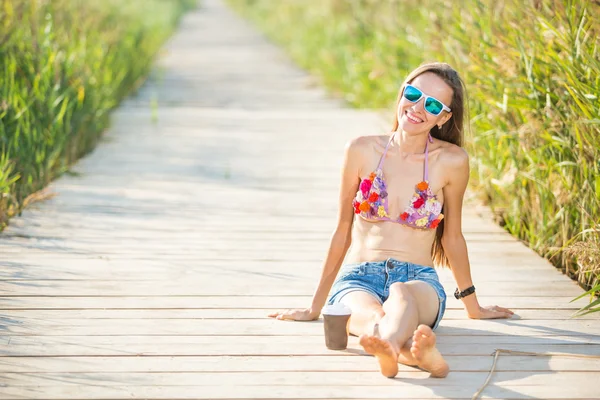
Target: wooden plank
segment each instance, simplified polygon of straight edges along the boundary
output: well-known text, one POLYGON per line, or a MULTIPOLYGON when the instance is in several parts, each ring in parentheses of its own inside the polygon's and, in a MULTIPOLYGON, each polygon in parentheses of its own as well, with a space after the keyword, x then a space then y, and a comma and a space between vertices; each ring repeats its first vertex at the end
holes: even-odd
MULTIPOLYGON (((230 241, 240 240, 238 250, 248 250, 265 247, 265 242, 268 241, 269 246, 280 245, 291 248, 300 248, 308 250, 314 250, 313 244, 319 248, 326 247, 330 235, 327 231, 322 229, 303 234, 293 230, 268 231, 244 230, 240 227, 231 227, 215 226, 215 232, 195 232, 191 236, 189 231, 174 230, 160 236, 163 244, 175 245, 206 246, 214 245, 219 247, 223 247, 223 240, 213 234, 227 234, 230 241), (249 233, 259 233, 254 236, 249 236, 249 233)), ((29 236, 26 230, 12 229, 2 235, 2 246, 29 243, 33 241, 40 242, 68 244, 78 245, 83 244, 111 244, 112 240, 117 239, 121 245, 138 245, 140 240, 147 240, 151 243, 157 240, 157 232, 126 229, 115 232, 110 238, 98 238, 94 230, 82 230, 82 234, 74 238, 63 232, 45 229, 43 227, 37 230, 36 236, 29 236)), ((490 241, 514 243, 514 238, 505 233, 471 233, 467 231, 464 235, 467 242, 475 243, 482 242, 486 243, 490 241)), ((318 204, 329 208, 334 211, 336 205, 329 202, 318 202, 318 204)), ((30 254, 22 254, 20 258, 27 259, 30 254)), ((302 169, 300 173, 306 173, 302 169)), ((478 218, 472 222, 478 222, 478 218)), ((526 263, 531 261, 525 259, 526 263)))
MULTIPOLYGON (((293 273, 315 279, 319 272, 320 263, 308 263, 295 260, 286 262, 263 260, 265 261, 247 260, 243 269, 222 260, 208 259, 192 263, 154 260, 141 260, 133 263, 129 260, 73 257, 49 258, 27 252, 5 261, 0 254, 0 261, 3 265, 1 278, 6 281, 17 282, 23 280, 83 280, 87 277, 96 280, 114 280, 117 273, 120 281, 135 278, 142 282, 155 280, 166 276, 174 278, 185 276, 191 278, 198 276, 206 276, 206 271, 227 273, 231 271, 246 272, 293 273)), ((475 282, 514 282, 517 274, 522 281, 536 280, 542 282, 565 282, 565 277, 560 272, 545 265, 536 266, 535 264, 512 266, 495 265, 488 261, 479 269, 474 269, 473 274, 475 282)), ((448 271, 438 269, 438 273, 446 280, 453 279, 448 271)), ((321 245, 328 239, 318 239, 321 245)))
MULTIPOLYGON (((286 251, 305 250, 314 255, 322 255, 327 248, 328 236, 323 234, 335 228, 334 220, 323 222, 318 213, 291 217, 289 221, 271 220, 268 216, 254 220, 247 218, 246 223, 227 229, 215 227, 215 234, 232 234, 225 240, 207 236, 208 230, 203 234, 193 233, 181 238, 182 233, 173 232, 173 236, 162 234, 147 237, 148 233, 140 235, 137 229, 124 229, 121 233, 122 237, 118 242, 111 238, 99 238, 91 232, 88 237, 84 236, 75 238, 64 238, 56 237, 45 239, 30 238, 18 236, 4 236, 0 249, 17 253, 15 246, 35 243, 37 251, 52 249, 57 250, 66 246, 71 250, 85 250, 96 249, 113 250, 117 253, 129 250, 147 250, 164 249, 169 250, 176 246, 189 253, 197 251, 197 246, 212 246, 203 250, 209 254, 217 250, 226 250, 226 244, 235 242, 236 238, 243 241, 234 249, 229 249, 234 254, 245 254, 252 255, 268 248, 273 252, 281 249, 286 251), (269 226, 270 230, 265 232, 256 229, 256 223, 261 223, 265 226, 269 226), (255 234, 254 240, 245 241, 243 235, 255 234), (298 228, 299 232, 289 229, 286 223, 298 228), (297 242, 292 239, 290 232, 296 232, 297 242), (270 239, 277 247, 271 246, 270 239), (307 233, 303 234, 303 227, 307 233)), ((484 249, 500 254, 502 249, 511 256, 530 256, 532 251, 514 240, 504 240, 490 241, 488 236, 484 237, 472 236, 472 243, 483 242, 485 246, 472 246, 468 251, 475 256, 481 255, 484 249)), ((233 204, 233 208, 240 208, 233 204)), ((334 212, 335 207, 329 211, 334 212)), ((21 257, 27 258, 28 254, 21 257)))
MULTIPOLYGON (((233 342, 246 345, 250 348, 259 344, 287 345, 294 344, 304 344, 319 347, 324 344, 323 331, 314 335, 301 334, 293 335, 231 335, 227 336, 213 335, 122 335, 111 336, 101 335, 84 336, 68 335, 64 336, 54 335, 38 335, 0 336, 0 344, 10 346, 25 346, 35 344, 46 345, 63 344, 82 344, 93 346, 112 344, 124 346, 134 344, 146 344, 150 345, 167 344, 195 344, 200 345, 229 344, 233 342)), ((553 344, 582 344, 595 345, 600 344, 600 337, 596 335, 559 336, 555 335, 532 335, 524 336, 511 334, 501 335, 490 335, 485 332, 479 335, 475 334, 467 336, 461 335, 438 335, 438 344, 484 344, 492 342, 497 345, 512 344, 534 344, 538 345, 553 344)), ((350 344, 358 346, 358 338, 351 335, 348 340, 350 344)))
MULTIPOLYGON (((40 321, 28 324, 14 324, 6 327, 5 332, 12 335, 30 335, 34 333, 41 335, 126 335, 141 335, 148 334, 163 335, 167 334, 190 335, 313 335, 323 334, 322 321, 301 322, 280 321, 265 317, 264 319, 246 320, 239 320, 235 323, 222 319, 190 320, 186 319, 172 320, 167 324, 160 325, 151 320, 140 319, 136 320, 116 320, 109 324, 102 320, 81 320, 79 325, 71 321, 64 323, 51 323, 40 321)), ((558 321, 534 321, 517 319, 504 321, 476 320, 443 320, 438 329, 439 335, 454 335, 477 334, 498 335, 513 334, 526 336, 534 334, 545 335, 571 335, 575 336, 583 334, 600 335, 600 325, 596 321, 584 320, 558 321)))
MULTIPOLYGON (((108 246, 81 246, 70 251, 84 255, 95 255, 110 254, 114 257, 132 260, 144 260, 150 252, 156 252, 159 260, 172 261, 194 261, 198 252, 182 245, 174 246, 156 244, 152 246, 124 246, 120 247, 108 246)), ((283 249, 279 248, 268 250, 268 259, 284 263, 294 260, 305 259, 307 263, 317 265, 321 263, 326 251, 324 247, 322 251, 304 252, 296 248, 283 249)), ((238 250, 223 248, 225 249, 209 249, 204 251, 206 258, 224 260, 234 263, 241 263, 250 258, 260 260, 265 257, 265 250, 258 249, 254 250, 238 250)), ((480 259, 476 253, 470 251, 469 256, 474 265, 483 259, 494 258, 505 258, 505 264, 511 263, 513 258, 517 263, 520 259, 530 256, 527 252, 507 254, 500 248, 494 249, 485 250, 480 259)), ((0 251, 11 259, 20 252, 11 250, 5 246, 0 246, 0 251)), ((46 252, 59 252, 63 246, 54 246, 46 248, 46 252)), ((61 259, 59 255, 51 255, 55 259, 61 259)), ((232 240, 231 245, 236 245, 232 240)))
MULTIPOLYGON (((0 310, 48 309, 145 309, 172 308, 183 309, 206 308, 225 308, 244 309, 253 308, 274 309, 304 307, 310 304, 311 295, 301 295, 277 296, 263 293, 252 296, 245 296, 234 294, 215 296, 192 295, 184 296, 69 296, 54 297, 24 296, 0 297, 0 310)), ((523 308, 576 310, 588 304, 589 300, 584 298, 572 303, 573 298, 569 296, 556 296, 540 293, 540 297, 496 296, 477 295, 481 305, 491 305, 496 304, 506 307, 517 309, 523 308)), ((463 303, 452 297, 448 297, 447 308, 453 309, 464 309, 463 303)))
MULTIPOLYGON (((232 308, 163 309, 67 309, 57 310, 53 309, 43 310, 6 310, 0 311, 0 322, 8 326, 15 324, 21 324, 38 321, 63 323, 67 321, 83 319, 102 319, 106 320, 133 319, 159 320, 168 319, 227 319, 231 320, 240 319, 263 319, 275 309, 271 308, 239 309, 232 308)), ((600 314, 595 312, 575 318, 575 310, 569 309, 519 309, 515 318, 531 321, 556 320, 568 320, 572 318, 576 321, 581 320, 600 320, 600 314)), ((463 320, 467 318, 466 312, 462 309, 446 309, 443 320, 463 320)))
MULTIPOLYGON (((128 253, 121 255, 113 254, 109 257, 100 257, 96 255, 77 252, 63 253, 55 253, 45 249, 35 248, 32 244, 26 253, 14 250, 14 246, 4 246, 5 252, 0 253, 0 260, 5 268, 23 271, 27 268, 33 268, 37 266, 63 268, 67 271, 71 270, 90 273, 99 272, 104 268, 113 269, 125 274, 131 269, 152 271, 152 267, 180 269, 184 268, 193 274, 195 267, 219 267, 225 269, 235 267, 240 270, 253 270, 263 267, 271 267, 277 270, 306 270, 312 273, 317 272, 323 260, 311 261, 293 259, 284 261, 271 257, 260 257, 256 259, 247 259, 242 269, 232 264, 230 260, 219 257, 206 257, 200 260, 195 259, 188 255, 189 261, 183 264, 157 254, 158 258, 151 258, 128 253), (98 267, 88 271, 85 265, 89 264, 98 267), (136 262, 132 263, 131 258, 137 258, 136 262)), ((484 279, 488 273, 495 273, 501 278, 501 271, 512 277, 514 282, 517 273, 523 273, 527 277, 533 276, 535 272, 541 278, 550 275, 564 277, 559 271, 549 265, 547 261, 525 258, 518 263, 512 263, 510 258, 506 259, 502 257, 492 258, 474 255, 475 259, 474 265, 481 265, 482 269, 474 267, 473 272, 484 279)), ((274 246, 288 245, 292 243, 291 239, 287 242, 276 241, 272 239, 272 235, 285 235, 285 231, 276 231, 271 234, 263 232, 244 232, 237 234, 238 238, 230 238, 231 242, 242 240, 244 235, 254 235, 262 238, 261 242, 272 241, 274 246)), ((317 246, 325 248, 329 237, 324 237, 309 241, 296 232, 298 241, 317 246)), ((217 246, 217 242, 197 243, 198 239, 190 242, 188 247, 217 246)), ((172 247, 182 247, 187 246, 181 241, 165 238, 163 242, 173 240, 172 247)), ((164 238, 155 234, 153 242, 164 238)), ((450 272, 438 268, 436 272, 441 273, 450 272)), ((148 240, 143 236, 137 240, 148 240)), ((320 252, 314 256, 324 256, 320 252)), ((232 234, 223 231, 223 235, 232 234)), ((220 235, 217 231, 213 235, 220 235)), ((49 274, 46 278, 53 277, 49 274)), ((305 255, 312 257, 310 253, 305 255)), ((132 231, 130 235, 136 234, 132 231)))
MULTIPOLYGON (((98 344, 93 346, 86 343, 46 344, 37 342, 25 345, 13 345, 12 341, 7 345, 0 346, 3 355, 12 357, 33 356, 41 357, 78 356, 122 356, 127 355, 150 356, 263 356, 278 355, 282 356, 323 355, 339 356, 349 353, 356 353, 363 354, 362 349, 358 344, 350 344, 348 350, 339 352, 326 349, 323 342, 321 346, 311 343, 262 343, 250 344, 237 341, 233 338, 229 341, 225 338, 221 338, 216 342, 209 345, 194 343, 185 344, 175 340, 171 343, 133 343, 129 344, 113 343, 98 344)), ((568 344, 495 344, 490 340, 485 343, 477 344, 441 344, 437 347, 444 356, 458 355, 471 356, 490 356, 499 348, 513 351, 543 353, 560 353, 565 355, 600 355, 600 345, 576 343, 568 344)))
MULTIPOLYGON (((356 385, 338 386, 329 386, 322 380, 326 377, 322 377, 321 386, 292 385, 244 386, 240 385, 204 386, 132 386, 108 387, 101 384, 76 386, 16 387, 3 388, 0 394, 0 399, 28 398, 33 399, 78 399, 82 398, 97 399, 119 399, 126 398, 163 399, 257 399, 375 399, 433 399, 437 398, 470 399, 477 389, 478 384, 450 386, 426 386, 419 382, 405 382, 401 380, 391 380, 395 384, 382 386, 360 386, 356 385)), ((510 386, 497 383, 486 388, 483 399, 496 398, 506 400, 540 398, 551 400, 557 399, 594 399, 598 390, 590 385, 577 385, 576 392, 572 385, 550 386, 550 379, 547 385, 510 386)))
MULTIPOLYGON (((307 253, 285 251, 269 252, 266 258, 264 252, 259 254, 251 254, 223 249, 223 250, 207 253, 202 260, 219 260, 234 263, 244 263, 250 258, 257 260, 271 261, 283 264, 300 259, 305 260, 306 264, 317 266, 321 264, 325 252, 307 253)), ((499 267, 508 266, 507 273, 521 271, 525 269, 520 267, 512 268, 508 267, 511 264, 519 263, 530 255, 505 253, 499 250, 498 252, 489 252, 478 254, 470 253, 469 257, 472 265, 479 265, 484 268, 488 265, 499 267), (489 261, 494 259, 499 261, 489 261)), ((148 258, 148 250, 139 250, 132 247, 119 252, 108 249, 89 249, 73 250, 72 254, 84 258, 91 258, 106 257, 105 254, 111 254, 110 259, 115 258, 132 262, 130 263, 145 262, 148 258)), ((197 253, 185 250, 182 246, 175 246, 167 249, 153 248, 156 253, 152 255, 153 261, 187 263, 193 267, 198 257, 197 253)), ((61 248, 49 248, 39 254, 52 260, 64 260, 64 255, 55 252, 59 252, 61 248)), ((0 247, 0 252, 4 253, 11 260, 19 260, 21 252, 0 247)), ((551 267, 544 261, 546 270, 551 267)), ((113 223, 112 228, 121 228, 113 223)), ((172 222, 180 225, 181 221, 172 221, 172 222)), ((517 280, 518 275, 512 277, 517 280)), ((138 229, 146 229, 144 226, 138 229)))
MULTIPOLYGON (((3 268, 0 272, 0 281, 12 290, 7 295, 43 294, 39 291, 47 292, 46 288, 51 288, 50 294, 63 286, 73 286, 79 283, 94 282, 93 286, 97 287, 111 285, 119 292, 124 292, 119 286, 131 283, 136 293, 149 294, 148 286, 167 281, 174 285, 181 282, 182 291, 194 293, 200 291, 207 294, 224 294, 222 290, 216 292, 215 284, 216 278, 209 278, 204 284, 207 274, 227 277, 235 288, 244 288, 244 282, 241 277, 265 275, 265 279, 261 279, 251 288, 245 287, 246 291, 250 290, 255 293, 269 293, 275 295, 283 295, 289 293, 278 283, 283 277, 288 279, 291 293, 304 294, 314 285, 318 271, 314 270, 289 268, 284 270, 275 265, 268 265, 240 270, 216 265, 194 266, 193 271, 188 265, 157 267, 129 267, 123 266, 113 267, 99 266, 95 271, 87 271, 79 267, 75 268, 50 266, 36 266, 29 265, 16 268, 3 268), (204 282, 197 288, 186 287, 193 280, 201 280, 204 282), (117 274, 120 278, 118 282, 113 279, 117 274), (35 286, 23 290, 28 284, 35 286)), ((514 279, 512 275, 499 269, 473 275, 473 279, 477 284, 478 292, 487 295, 523 295, 522 290, 530 290, 523 285, 509 286, 514 279)), ((562 295, 569 295, 575 290, 581 291, 575 284, 563 287, 564 277, 552 274, 536 276, 537 272, 534 270, 522 273, 516 272, 523 279, 535 279, 539 285, 538 289, 544 286, 549 290, 558 285, 563 286, 556 294, 569 290, 562 295)), ((445 278, 441 280, 449 293, 456 285, 452 278, 445 278)), ((89 294, 91 289, 81 288, 74 291, 67 291, 61 294, 89 294)), ((173 289, 167 286, 171 294, 173 289)), ((158 294, 166 292, 162 289, 158 294)), ((538 293, 531 292, 531 296, 538 293)), ((115 294, 113 289, 111 294, 115 294)))
MULTIPOLYGON (((150 294, 162 296, 200 295, 222 295, 226 293, 225 288, 219 285, 226 276, 229 282, 228 290, 234 291, 248 289, 248 277, 256 274, 264 284, 269 282, 273 284, 262 286, 267 292, 280 287, 283 279, 296 280, 300 279, 302 283, 294 286, 298 289, 302 289, 305 294, 315 285, 314 280, 291 272, 278 272, 264 273, 249 271, 241 274, 237 271, 232 271, 228 273, 222 273, 217 277, 207 277, 203 280, 190 282, 188 278, 181 278, 162 283, 158 286, 155 282, 139 281, 135 282, 80 280, 76 281, 66 280, 51 280, 7 281, 0 282, 0 292, 4 297, 19 296, 142 296, 150 294)), ((533 283, 527 282, 478 282, 477 291, 487 296, 501 296, 522 295, 526 289, 530 296, 545 290, 559 296, 571 296, 571 299, 582 293, 581 288, 574 283, 569 285, 564 282, 550 282, 533 283)), ((449 296, 454 292, 455 282, 442 281, 449 296)))
MULTIPOLYGON (((46 227, 39 227, 34 234, 24 229, 12 228, 3 234, 2 246, 15 245, 35 242, 44 245, 36 249, 58 244, 69 244, 78 245, 87 244, 114 245, 114 239, 119 239, 119 245, 148 245, 138 241, 141 239, 151 242, 157 241, 157 237, 164 238, 161 243, 173 245, 180 244, 194 246, 215 245, 223 248, 223 239, 219 234, 228 234, 227 240, 243 240, 239 245, 238 250, 249 250, 269 247, 273 244, 291 247, 296 242, 300 248, 312 249, 308 245, 312 243, 320 247, 325 245, 331 234, 325 229, 307 229, 299 232, 292 229, 285 229, 285 225, 275 225, 267 224, 251 228, 244 225, 230 226, 214 225, 214 232, 208 231, 173 229, 144 231, 132 228, 116 231, 112 237, 98 237, 94 230, 81 226, 81 236, 73 237, 66 232, 46 227), (248 233, 257 233, 250 237, 248 233)), ((482 242, 509 243, 514 246, 514 238, 506 233, 484 232, 470 232, 466 230, 464 234, 467 241, 475 243, 482 242)), ((330 211, 336 211, 337 205, 334 199, 323 200, 315 199, 301 199, 292 205, 311 204, 325 207, 330 211)), ((122 193, 124 189, 116 187, 115 188, 97 187, 96 191, 98 195, 110 192, 115 194, 122 193)), ((158 188, 155 193, 129 188, 127 192, 141 196, 158 195, 163 192, 158 188)), ((275 217, 266 215, 261 220, 267 222, 280 222, 275 217)), ((325 227, 335 221, 329 218, 321 222, 317 228, 325 227)), ((479 223, 481 219, 465 217, 463 221, 467 223, 479 223)), ((121 206, 124 199, 116 197, 113 207, 117 209, 121 206)), ((303 213, 301 218, 296 214, 291 215, 291 221, 305 219, 307 214, 303 213)), ((300 178, 295 174, 291 174, 285 170, 281 173, 291 178, 300 178)), ((306 173, 306 164, 297 172, 303 177, 306 173)), ((77 189, 62 186, 62 190, 73 193, 77 189)), ((227 195, 228 191, 217 185, 212 186, 227 195)), ((93 190, 85 185, 86 194, 92 194, 93 190)), ((238 189, 228 192, 232 195, 239 194, 238 189)), ((236 205, 243 206, 243 198, 236 205)), ((263 194, 264 200, 268 199, 268 195, 263 194)), ((87 197, 79 201, 90 201, 87 197)), ((228 201, 228 205, 237 203, 228 201)), ((533 260, 524 260, 525 264, 533 260)), ((22 254, 26 259, 29 254, 22 254)), ((335 190, 330 193, 335 195, 335 190)), ((193 207, 193 202, 188 203, 193 207)))
MULTIPOLYGON (((362 373, 333 371, 327 372, 298 371, 280 372, 276 371, 262 372, 179 372, 175 374, 158 372, 146 373, 129 372, 111 373, 92 372, 88 373, 49 372, 43 373, 3 373, 0 378, 11 386, 37 387, 78 386, 94 384, 101 384, 104 388, 135 386, 150 382, 156 386, 267 386, 284 385, 291 380, 307 386, 320 386, 324 384, 323 378, 327 379, 327 386, 332 387, 350 385, 384 387, 388 386, 399 387, 407 386, 406 380, 421 382, 427 387, 452 387, 464 385, 470 387, 476 387, 475 382, 485 381, 488 372, 451 372, 446 379, 431 379, 428 372, 413 369, 412 371, 401 371, 395 379, 384 379, 377 370, 362 373)), ((558 374, 551 372, 508 371, 494 373, 493 385, 507 387, 514 387, 538 385, 575 385, 587 382, 597 382, 600 377, 600 371, 576 372, 565 372, 558 374)))
MULTIPOLYGON (((167 281, 171 282, 184 280, 188 282, 195 279, 199 280, 206 276, 208 272, 221 274, 228 277, 235 276, 236 272, 224 268, 221 272, 217 266, 205 267, 195 266, 192 272, 189 267, 172 268, 166 267, 153 269, 129 268, 126 272, 119 268, 105 268, 88 272, 79 268, 70 270, 66 267, 50 267, 29 266, 11 270, 7 268, 0 270, 0 281, 5 282, 12 286, 17 285, 24 285, 29 282, 35 282, 43 286, 53 285, 57 281, 84 282, 92 280, 98 284, 107 284, 112 283, 115 275, 119 275, 121 283, 133 282, 146 285, 167 281), (144 278, 140 280, 139 275, 143 274, 144 278)), ((248 269, 243 272, 244 275, 257 274, 272 274, 272 277, 289 276, 293 293, 304 294, 310 285, 315 285, 314 278, 319 275, 317 271, 297 270, 292 270, 273 272, 274 267, 256 269, 248 269)), ((473 274, 473 279, 478 285, 483 284, 482 290, 494 282, 511 282, 515 279, 505 271, 491 271, 486 274, 473 274)), ((537 278, 535 270, 523 274, 522 279, 536 279, 540 285, 545 282, 551 285, 564 282, 564 276, 544 275, 537 278)), ((256 293, 260 289, 276 295, 282 295, 287 293, 276 282, 260 281, 251 290, 256 293)), ((449 290, 457 285, 452 281, 447 279, 442 282, 449 290)), ((503 294, 512 294, 518 291, 507 289, 503 294)), ((242 287, 243 282, 231 282, 237 287, 242 287)), ((486 290, 487 295, 494 294, 486 290)), ((16 295, 25 294, 17 291, 16 295)))
MULTIPOLYGON (((311 371, 315 372, 338 371, 372 372, 376 366, 373 358, 354 354, 339 356, 190 356, 182 357, 166 356, 162 357, 148 356, 44 357, 0 357, 0 373, 65 372, 82 373, 93 372, 256 372, 311 371)), ((547 357, 513 356, 501 355, 498 360, 495 371, 600 371, 600 358, 547 357)), ((477 356, 445 356, 452 372, 465 371, 489 372, 492 364, 492 356, 485 357, 477 356)), ((400 371, 414 371, 415 368, 399 364, 400 371)))

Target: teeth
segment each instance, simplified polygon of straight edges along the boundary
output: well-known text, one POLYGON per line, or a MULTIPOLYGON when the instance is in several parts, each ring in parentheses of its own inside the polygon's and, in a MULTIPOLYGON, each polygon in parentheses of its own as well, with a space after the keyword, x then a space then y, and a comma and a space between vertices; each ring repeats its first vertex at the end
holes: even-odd
POLYGON ((412 116, 412 115, 407 112, 406 113, 407 117, 411 120, 415 122, 419 122, 417 123, 423 122, 422 120, 412 116))

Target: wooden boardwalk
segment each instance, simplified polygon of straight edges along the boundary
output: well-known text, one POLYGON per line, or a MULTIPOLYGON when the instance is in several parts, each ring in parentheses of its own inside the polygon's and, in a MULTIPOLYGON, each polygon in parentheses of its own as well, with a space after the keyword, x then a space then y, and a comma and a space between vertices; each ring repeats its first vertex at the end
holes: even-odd
MULTIPOLYGON (((388 127, 375 113, 348 109, 331 99, 277 49, 218 2, 205 0, 202 8, 188 15, 177 35, 169 42, 152 78, 139 93, 116 111, 113 125, 98 149, 75 166, 75 174, 63 177, 50 187, 58 196, 32 206, 0 236, 0 399, 292 399, 422 399, 437 398, 470 399, 486 380, 495 349, 564 354, 555 356, 501 355, 483 398, 505 399, 599 399, 600 360, 583 355, 600 355, 600 315, 568 319, 586 300, 568 303, 583 290, 468 205, 463 223, 481 303, 512 307, 521 317, 505 321, 468 321, 460 303, 449 297, 448 311, 438 331, 441 352, 446 355, 452 370, 447 379, 431 379, 426 372, 403 366, 397 379, 384 379, 376 370, 374 358, 362 356, 354 337, 347 352, 328 351, 324 346, 321 321, 298 323, 275 321, 265 317, 269 309, 308 306, 335 221, 338 179, 344 144, 353 136, 379 133, 388 127)), ((448 271, 440 272, 449 295, 455 287, 448 271)))

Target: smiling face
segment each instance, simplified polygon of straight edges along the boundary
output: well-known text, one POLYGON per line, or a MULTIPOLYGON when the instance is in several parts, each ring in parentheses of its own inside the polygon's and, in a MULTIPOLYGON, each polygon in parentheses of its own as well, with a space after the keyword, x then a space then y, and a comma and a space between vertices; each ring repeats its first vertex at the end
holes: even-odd
POLYGON ((425 95, 415 103, 411 102, 402 96, 398 106, 398 115, 399 129, 410 135, 415 135, 430 131, 435 125, 442 125, 453 115, 449 112, 443 110, 437 117, 424 110, 425 96, 430 96, 440 101, 445 105, 450 107, 453 95, 453 90, 444 80, 434 73, 426 72, 414 78, 410 84, 422 91, 425 95))

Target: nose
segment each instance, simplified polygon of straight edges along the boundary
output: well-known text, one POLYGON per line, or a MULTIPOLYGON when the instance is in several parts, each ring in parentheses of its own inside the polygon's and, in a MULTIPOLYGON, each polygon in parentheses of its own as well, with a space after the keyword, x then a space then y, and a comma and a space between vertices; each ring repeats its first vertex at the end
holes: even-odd
POLYGON ((423 96, 422 98, 417 101, 416 103, 412 103, 411 109, 415 111, 416 112, 424 113, 424 103, 425 101, 423 96))

